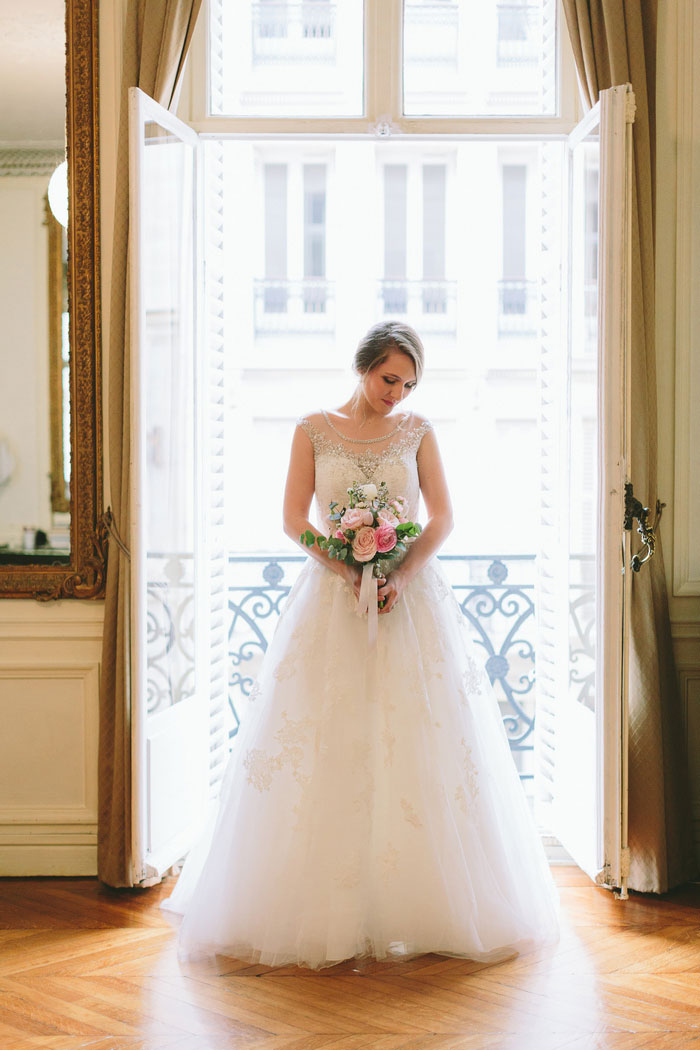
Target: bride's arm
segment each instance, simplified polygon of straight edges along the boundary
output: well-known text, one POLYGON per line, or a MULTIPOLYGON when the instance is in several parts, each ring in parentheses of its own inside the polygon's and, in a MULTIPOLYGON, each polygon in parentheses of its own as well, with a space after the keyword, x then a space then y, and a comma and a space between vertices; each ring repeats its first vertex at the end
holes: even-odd
POLYGON ((398 567, 389 574, 386 584, 378 590, 379 599, 386 597, 386 603, 380 613, 389 611, 405 587, 440 548, 453 528, 453 517, 452 506, 441 458, 435 434, 431 428, 423 437, 417 455, 417 462, 420 486, 428 516, 428 521, 419 536, 412 541, 404 558, 398 567))
POLYGON ((300 536, 309 529, 315 536, 322 535, 309 520, 309 511, 314 496, 315 476, 313 447, 307 435, 300 426, 296 427, 292 443, 283 504, 283 531, 308 554, 329 570, 333 571, 345 578, 359 595, 360 573, 356 568, 330 558, 315 545, 310 547, 300 543, 300 536))

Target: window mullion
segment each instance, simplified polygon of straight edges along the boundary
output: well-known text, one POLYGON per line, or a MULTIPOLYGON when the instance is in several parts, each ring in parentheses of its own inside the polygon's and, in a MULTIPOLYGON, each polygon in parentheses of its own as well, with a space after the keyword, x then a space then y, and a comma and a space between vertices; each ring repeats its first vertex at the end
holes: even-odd
POLYGON ((365 95, 366 113, 371 123, 387 120, 391 123, 399 124, 402 114, 402 0, 365 0, 365 95))

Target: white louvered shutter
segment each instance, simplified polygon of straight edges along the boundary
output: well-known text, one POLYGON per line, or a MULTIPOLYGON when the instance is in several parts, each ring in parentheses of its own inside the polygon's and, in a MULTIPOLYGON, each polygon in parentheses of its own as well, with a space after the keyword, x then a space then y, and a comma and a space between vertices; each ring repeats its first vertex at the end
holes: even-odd
POLYGON ((209 738, 209 792, 212 799, 217 797, 228 755, 228 741, 226 711, 228 700, 228 622, 227 555, 225 540, 225 412, 226 362, 224 340, 224 300, 222 191, 223 181, 223 146, 217 141, 204 144, 204 195, 203 204, 205 237, 204 256, 206 263, 204 289, 205 384, 202 392, 206 402, 205 417, 207 452, 205 463, 205 498, 208 506, 207 525, 209 648, 209 689, 210 711, 209 738))
POLYGON ((202 211, 206 196, 199 136, 135 87, 129 94, 130 142, 130 286, 132 422, 131 521, 131 638, 132 804, 134 879, 142 884, 152 883, 188 852, 203 828, 211 795, 220 778, 225 747, 226 659, 226 580, 223 538, 223 349, 221 344, 220 273, 203 273, 202 211))
POLYGON ((630 180, 632 97, 629 86, 610 88, 569 139, 568 231, 567 316, 563 339, 545 338, 540 378, 540 423, 543 449, 541 485, 541 541, 538 590, 537 717, 538 798, 549 827, 578 864, 598 882, 625 888, 627 868, 626 817, 626 649, 622 563, 628 384, 630 260, 630 180))
POLYGON ((543 270, 541 292, 541 343, 538 374, 540 462, 540 509, 537 584, 536 588, 537 632, 536 663, 535 807, 539 827, 551 829, 555 766, 557 699, 563 692, 566 668, 559 655, 566 647, 566 623, 559 613, 566 602, 565 583, 565 522, 562 494, 565 490, 566 456, 560 438, 566 431, 566 402, 567 358, 562 349, 566 341, 565 312, 562 308, 562 276, 551 241, 565 227, 559 168, 551 159, 555 144, 545 144, 542 151, 543 206, 541 228, 543 270))

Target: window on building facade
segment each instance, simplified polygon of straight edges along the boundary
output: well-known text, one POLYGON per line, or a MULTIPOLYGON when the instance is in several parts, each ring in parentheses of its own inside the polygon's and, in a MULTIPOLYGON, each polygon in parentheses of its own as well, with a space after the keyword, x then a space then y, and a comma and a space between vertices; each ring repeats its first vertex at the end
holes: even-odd
POLYGON ((407 164, 386 164, 383 169, 383 210, 384 256, 383 311, 385 315, 405 315, 408 306, 407 281, 407 164))
POLYGON ((326 308, 326 172, 324 164, 305 164, 303 169, 304 209, 304 279, 303 302, 305 312, 324 313, 326 308))
POLYGON ((446 166, 442 164, 424 164, 422 170, 423 207, 422 222, 422 278, 424 286, 422 292, 422 309, 425 314, 435 313, 445 314, 447 305, 445 284, 446 246, 446 166))
POLYGON ((265 200, 264 223, 264 277, 261 283, 265 313, 286 313, 288 305, 287 266, 287 170, 284 164, 266 164, 264 172, 264 188, 265 200))
POLYGON ((511 325, 517 331, 527 314, 529 286, 527 272, 527 168, 525 164, 504 164, 501 169, 502 187, 502 272, 499 308, 499 324, 506 333, 511 325))

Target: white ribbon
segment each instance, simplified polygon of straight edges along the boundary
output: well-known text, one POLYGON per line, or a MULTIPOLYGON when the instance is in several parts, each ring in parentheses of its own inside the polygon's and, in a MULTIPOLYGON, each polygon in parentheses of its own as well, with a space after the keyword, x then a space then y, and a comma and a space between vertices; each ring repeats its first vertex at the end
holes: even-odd
POLYGON ((357 612, 361 615, 367 612, 368 616, 368 644, 370 648, 376 645, 378 625, 378 611, 377 580, 373 575, 373 563, 365 563, 363 567, 360 592, 357 612))

